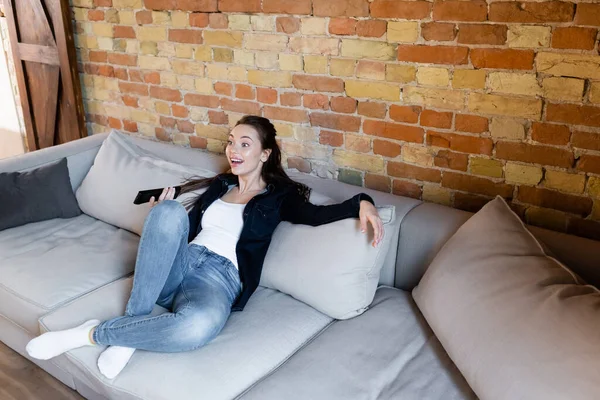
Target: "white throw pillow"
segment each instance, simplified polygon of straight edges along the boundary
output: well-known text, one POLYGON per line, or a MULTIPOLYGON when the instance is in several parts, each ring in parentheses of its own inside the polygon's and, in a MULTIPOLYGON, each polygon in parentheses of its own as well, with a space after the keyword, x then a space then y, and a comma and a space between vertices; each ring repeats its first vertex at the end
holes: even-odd
POLYGON ((491 201, 465 223, 448 241, 436 256, 413 293, 416 303, 445 349, 474 391, 482 399, 557 399, 583 400, 600 398, 600 292, 585 282, 560 262, 549 255, 501 197, 491 201))
MULTIPOLYGON (((377 207, 384 226, 384 238, 376 248, 371 246, 373 235, 371 224, 367 234, 360 232, 360 224, 358 219, 347 219, 316 227, 281 222, 274 233, 265 260, 261 276, 261 285, 286 293, 333 318, 346 319, 362 314, 371 303, 378 285, 380 272, 390 247, 393 229, 398 229, 395 223, 395 207, 391 206, 377 207)), ((315 194, 315 199, 324 200, 315 194)))
MULTIPOLYGON (((185 166, 162 159, 157 156, 142 149, 131 141, 126 135, 113 131, 106 139, 102 145, 89 172, 76 192, 76 196, 80 207, 83 212, 93 217, 113 225, 141 235, 145 218, 150 210, 149 204, 135 205, 133 201, 140 190, 151 189, 179 185, 185 180, 194 176, 207 177, 216 176, 212 171, 190 166, 185 166)), ((177 201, 183 201, 188 198, 200 194, 196 192, 183 195, 178 197, 177 201)))

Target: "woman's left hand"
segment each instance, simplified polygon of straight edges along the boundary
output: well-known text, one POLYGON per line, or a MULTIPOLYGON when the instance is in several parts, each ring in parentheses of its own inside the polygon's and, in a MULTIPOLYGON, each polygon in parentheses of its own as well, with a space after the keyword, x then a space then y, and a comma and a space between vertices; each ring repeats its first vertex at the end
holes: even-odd
POLYGON ((383 229, 383 224, 377 210, 373 204, 368 201, 362 200, 360 203, 360 207, 359 216, 360 222, 361 232, 366 233, 369 222, 373 226, 374 234, 374 239, 372 245, 374 248, 378 245, 383 237, 384 230, 383 229))

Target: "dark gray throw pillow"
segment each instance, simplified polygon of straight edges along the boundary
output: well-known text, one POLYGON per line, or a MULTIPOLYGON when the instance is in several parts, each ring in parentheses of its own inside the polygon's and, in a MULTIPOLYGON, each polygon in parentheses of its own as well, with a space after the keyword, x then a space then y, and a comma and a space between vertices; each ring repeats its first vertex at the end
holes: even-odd
POLYGON ((0 230, 40 221, 56 218, 70 218, 80 215, 81 212, 71 186, 66 157, 58 162, 25 172, 18 172, 0 173, 0 230))

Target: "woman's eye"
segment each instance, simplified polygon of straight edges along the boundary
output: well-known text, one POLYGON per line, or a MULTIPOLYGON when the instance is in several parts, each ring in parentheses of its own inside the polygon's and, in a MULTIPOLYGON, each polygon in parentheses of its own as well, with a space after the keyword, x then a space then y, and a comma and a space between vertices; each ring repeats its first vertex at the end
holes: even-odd
POLYGON ((227 145, 232 145, 232 142, 231 141, 227 141, 227 145))
POLYGON ((247 143, 242 143, 242 147, 247 147, 250 145, 247 143))

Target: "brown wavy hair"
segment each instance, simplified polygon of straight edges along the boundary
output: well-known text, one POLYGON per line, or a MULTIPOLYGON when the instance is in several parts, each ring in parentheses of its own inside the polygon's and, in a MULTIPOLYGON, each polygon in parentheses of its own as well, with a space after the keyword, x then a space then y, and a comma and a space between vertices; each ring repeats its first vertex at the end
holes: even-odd
MULTIPOLYGON (((303 184, 292 180, 285 172, 281 164, 281 151, 276 140, 276 129, 269 119, 263 117, 251 115, 246 115, 237 122, 235 126, 242 125, 252 126, 258 134, 262 148, 271 150, 269 157, 262 167, 261 174, 262 179, 268 184, 295 187, 299 194, 308 202, 310 194, 310 188, 303 184)), ((186 181, 182 186, 181 194, 190 192, 208 187, 220 175, 210 178, 194 177, 186 181)), ((187 209, 191 208, 196 201, 197 197, 184 202, 187 209)), ((224 172, 219 175, 228 174, 230 170, 224 172)))

